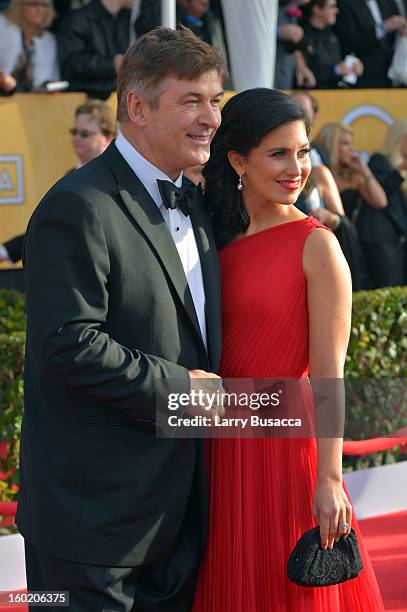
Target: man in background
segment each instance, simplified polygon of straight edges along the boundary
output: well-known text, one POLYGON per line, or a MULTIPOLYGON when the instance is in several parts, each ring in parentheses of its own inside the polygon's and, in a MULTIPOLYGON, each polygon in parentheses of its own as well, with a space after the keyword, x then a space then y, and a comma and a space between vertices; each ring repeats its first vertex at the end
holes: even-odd
POLYGON ((124 54, 129 46, 130 38, 130 20, 132 0, 92 0, 89 4, 80 9, 69 12, 62 20, 57 34, 61 72, 61 77, 70 83, 69 91, 79 91, 87 93, 88 97, 106 100, 116 88, 117 74, 124 54))
MULTIPOLYGON (((74 117, 74 125, 69 129, 72 137, 72 146, 77 157, 77 162, 74 168, 67 171, 70 172, 82 166, 94 158, 103 153, 116 134, 116 121, 112 110, 108 105, 98 100, 93 100, 81 105, 76 109, 74 117)), ((21 260, 25 233, 12 238, 0 246, 0 262, 15 263, 21 260)))

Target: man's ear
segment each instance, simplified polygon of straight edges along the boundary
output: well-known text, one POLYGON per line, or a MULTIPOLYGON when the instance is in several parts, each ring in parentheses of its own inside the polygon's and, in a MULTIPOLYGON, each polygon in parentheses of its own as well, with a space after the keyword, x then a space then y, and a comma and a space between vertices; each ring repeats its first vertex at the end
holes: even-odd
POLYGON ((235 171, 238 175, 243 175, 245 171, 245 166, 243 157, 235 151, 231 150, 228 153, 228 158, 229 162, 235 171))
POLYGON ((146 106, 146 102, 138 93, 130 90, 127 94, 126 103, 127 101, 127 111, 129 119, 131 122, 139 127, 146 127, 146 119, 145 114, 146 106))

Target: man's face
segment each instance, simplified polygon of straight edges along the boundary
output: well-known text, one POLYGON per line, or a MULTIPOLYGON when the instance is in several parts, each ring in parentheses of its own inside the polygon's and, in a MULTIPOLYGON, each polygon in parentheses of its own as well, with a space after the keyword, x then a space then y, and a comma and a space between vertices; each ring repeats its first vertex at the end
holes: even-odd
POLYGON ((142 128, 144 145, 144 153, 148 160, 172 178, 176 178, 181 170, 194 165, 203 165, 208 161, 210 153, 210 144, 221 121, 220 104, 223 93, 222 85, 218 73, 214 69, 193 80, 181 80, 175 77, 167 77, 162 84, 162 92, 159 99, 159 105, 157 110, 152 110, 147 103, 143 102, 144 127, 142 128))
POLYGON ((88 114, 79 114, 75 119, 72 137, 72 144, 79 161, 84 164, 104 152, 112 138, 103 134, 101 131, 97 121, 88 114))
POLYGON ((312 126, 315 119, 314 112, 311 99, 306 95, 300 92, 296 93, 294 92, 291 96, 292 100, 297 104, 308 114, 312 126))

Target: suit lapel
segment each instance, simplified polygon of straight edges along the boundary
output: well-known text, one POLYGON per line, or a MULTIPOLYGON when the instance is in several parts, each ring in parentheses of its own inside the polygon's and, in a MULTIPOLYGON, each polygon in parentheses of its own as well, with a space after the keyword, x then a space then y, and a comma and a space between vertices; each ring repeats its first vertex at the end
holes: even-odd
POLYGON ((210 359, 211 369, 217 370, 220 356, 220 340, 221 336, 220 315, 220 285, 218 256, 216 247, 212 236, 211 223, 209 216, 203 208, 202 197, 200 196, 191 214, 191 218, 201 263, 205 296, 205 308, 207 331, 208 354, 210 359))
POLYGON ((150 244, 176 291, 181 303, 184 307, 191 322, 203 346, 203 341, 192 297, 184 270, 177 250, 164 219, 156 205, 145 188, 112 143, 102 156, 115 178, 118 186, 118 190, 122 201, 132 219, 141 230, 150 244))

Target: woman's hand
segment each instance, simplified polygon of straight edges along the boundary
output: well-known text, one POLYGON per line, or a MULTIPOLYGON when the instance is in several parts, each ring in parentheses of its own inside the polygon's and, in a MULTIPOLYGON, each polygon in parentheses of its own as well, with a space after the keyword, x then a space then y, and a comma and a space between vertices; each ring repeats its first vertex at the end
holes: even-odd
POLYGON ((353 66, 350 66, 346 61, 342 61, 337 64, 336 64, 334 68, 336 75, 341 76, 347 76, 353 74, 354 72, 353 66))
POLYGON ((348 165, 354 171, 362 175, 365 179, 372 174, 365 162, 357 155, 353 154, 351 160, 348 165))
POLYGON ((359 58, 355 58, 355 60, 353 66, 354 73, 359 77, 362 76, 362 75, 364 71, 364 65, 360 59, 359 58))
POLYGON ((396 165, 396 170, 401 173, 402 172, 407 171, 407 158, 403 158, 402 162, 397 166, 396 165))
POLYGON ((327 478, 322 481, 318 481, 315 489, 312 508, 316 520, 320 527, 320 533, 321 547, 325 549, 328 547, 333 548, 334 541, 337 542, 342 535, 348 536, 351 530, 352 512, 352 507, 346 494, 343 488, 342 480, 333 479, 327 478), (348 528, 337 526, 346 523, 348 528))
POLYGON ((0 88, 7 92, 11 91, 16 88, 17 83, 13 76, 7 74, 2 70, 0 68, 0 88))

